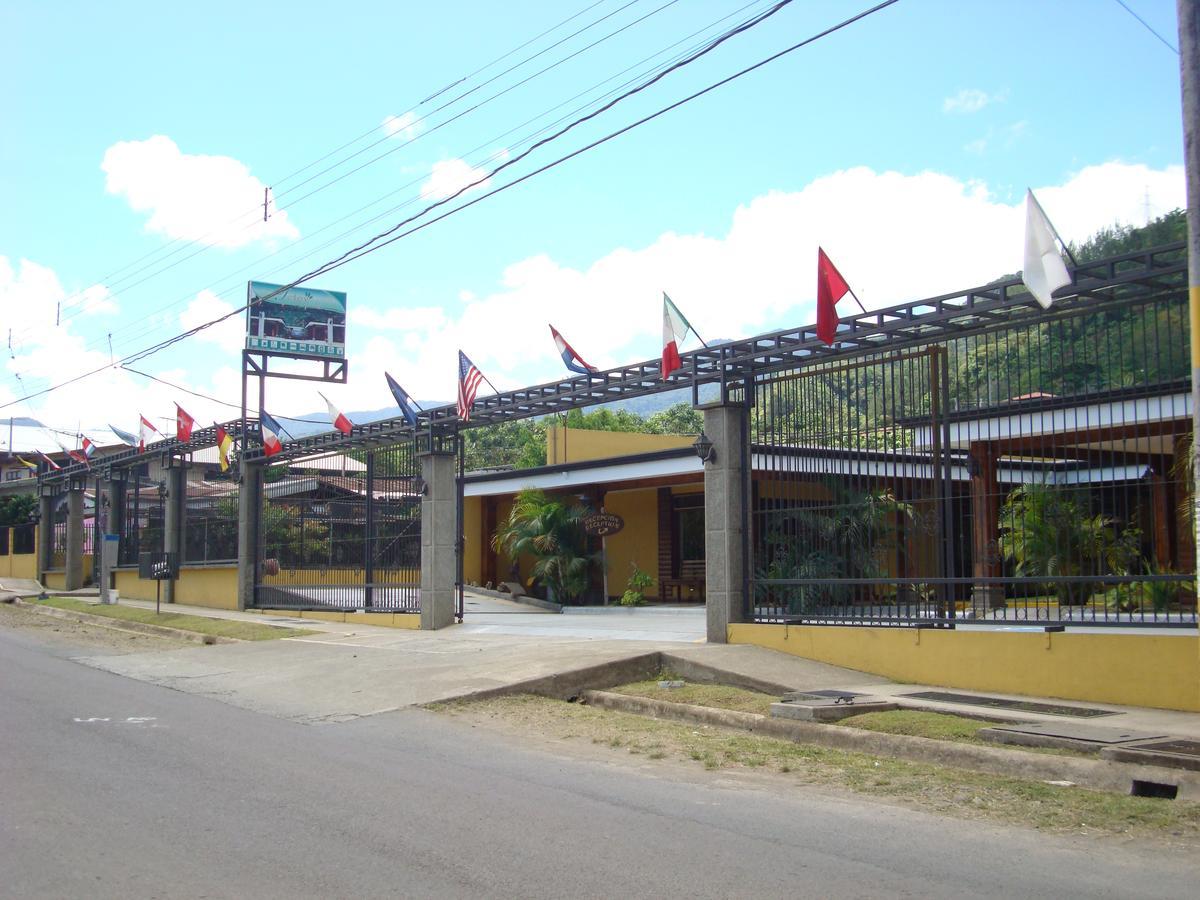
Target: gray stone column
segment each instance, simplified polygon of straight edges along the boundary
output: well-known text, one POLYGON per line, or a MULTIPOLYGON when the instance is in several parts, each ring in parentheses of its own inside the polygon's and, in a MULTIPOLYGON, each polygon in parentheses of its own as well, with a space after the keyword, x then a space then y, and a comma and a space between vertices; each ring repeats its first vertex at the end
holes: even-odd
POLYGON ((45 584, 44 573, 51 568, 54 536, 54 515, 55 497, 52 493, 46 492, 39 497, 39 519, 37 533, 37 558, 38 580, 45 584))
POLYGON ((426 485, 426 492, 421 501, 420 547, 421 551, 420 586, 421 628, 427 630, 443 628, 454 623, 456 608, 455 588, 459 537, 456 496, 457 457, 453 452, 427 451, 420 454, 422 477, 426 485))
MULTIPOLYGON (((175 555, 178 565, 182 565, 183 531, 185 526, 186 480, 186 468, 181 460, 173 460, 173 467, 166 471, 167 492, 164 511, 164 551, 175 555)), ((163 601, 170 604, 176 602, 176 582, 174 578, 164 582, 163 601)))
POLYGON ((745 523, 750 484, 749 473, 748 410, 742 405, 722 405, 718 403, 701 405, 704 416, 704 432, 713 444, 712 456, 704 465, 707 640, 714 643, 727 642, 726 625, 746 620, 746 589, 749 561, 747 557, 745 523))
POLYGON ((262 467, 242 462, 238 499, 239 522, 238 527, 238 589, 237 608, 241 610, 253 606, 254 594, 259 562, 258 557, 258 539, 263 473, 262 467))
POLYGON ((84 493, 82 485, 72 484, 67 493, 67 520, 65 566, 65 589, 69 591, 84 587, 84 567, 83 563, 84 547, 84 493))

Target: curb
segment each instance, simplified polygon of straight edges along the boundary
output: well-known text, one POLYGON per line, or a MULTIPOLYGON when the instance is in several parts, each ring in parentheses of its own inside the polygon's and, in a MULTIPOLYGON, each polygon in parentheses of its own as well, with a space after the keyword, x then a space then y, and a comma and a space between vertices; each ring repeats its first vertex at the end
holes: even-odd
POLYGON ((131 621, 45 606, 17 599, 15 604, 49 617, 69 620, 125 632, 174 638, 204 645, 234 643, 244 643, 240 639, 220 636, 202 634, 172 627, 131 621))
POLYGON ((953 743, 915 736, 894 735, 789 719, 776 719, 753 713, 718 709, 631 696, 596 690, 584 690, 580 696, 589 705, 641 715, 716 726, 832 748, 929 764, 940 764, 989 774, 1039 781, 1067 781, 1080 788, 1123 794, 1134 794, 1135 782, 1177 787, 1179 799, 1200 801, 1200 773, 1138 764, 1044 755, 1024 751, 953 743))

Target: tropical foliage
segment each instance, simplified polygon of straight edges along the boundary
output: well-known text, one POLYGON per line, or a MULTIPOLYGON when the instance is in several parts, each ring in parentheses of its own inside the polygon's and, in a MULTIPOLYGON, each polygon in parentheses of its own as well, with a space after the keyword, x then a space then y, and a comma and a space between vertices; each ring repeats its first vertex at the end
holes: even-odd
POLYGON ((533 557, 532 578, 548 589, 557 602, 570 603, 584 593, 588 587, 590 565, 594 557, 587 552, 587 539, 581 523, 588 511, 585 507, 557 498, 550 498, 542 490, 526 489, 517 494, 509 516, 498 528, 493 540, 493 547, 515 561, 524 555, 533 557))
POLYGON ((1106 575, 1129 575, 1138 568, 1141 558, 1141 532, 1133 527, 1119 529, 1111 517, 1101 514, 1090 514, 1071 490, 1047 485, 1021 485, 1011 492, 1001 510, 1000 548, 1004 557, 1011 562, 1015 576, 1046 578, 1052 585, 1059 602, 1066 605, 1083 605, 1100 586, 1100 582, 1085 580, 1055 581, 1060 578, 1076 579, 1106 575))
POLYGON ((30 521, 37 509, 38 499, 32 494, 17 494, 0 498, 0 527, 24 524, 30 521))

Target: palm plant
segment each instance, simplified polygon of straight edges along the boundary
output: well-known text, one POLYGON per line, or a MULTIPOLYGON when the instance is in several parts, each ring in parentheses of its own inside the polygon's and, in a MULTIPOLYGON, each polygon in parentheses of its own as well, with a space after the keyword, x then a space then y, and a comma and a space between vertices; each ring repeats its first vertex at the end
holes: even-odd
POLYGON ((526 489, 517 494, 508 517, 498 528, 493 540, 493 547, 515 561, 522 555, 533 556, 532 577, 549 588, 555 599, 561 602, 571 602, 588 588, 591 555, 586 552, 586 538, 581 521, 588 513, 584 507, 548 497, 539 489, 526 489))
MULTIPOLYGON (((1088 515, 1066 490, 1046 485, 1030 484, 1017 487, 1007 498, 1001 512, 1000 550, 1014 565, 1014 573, 1019 577, 1072 578, 1106 575, 1128 575, 1140 558, 1140 531, 1134 527, 1118 531, 1112 518, 1102 514, 1088 515)), ((1061 604, 1082 605, 1097 588, 1097 582, 1078 580, 1054 582, 1054 590, 1061 604)))

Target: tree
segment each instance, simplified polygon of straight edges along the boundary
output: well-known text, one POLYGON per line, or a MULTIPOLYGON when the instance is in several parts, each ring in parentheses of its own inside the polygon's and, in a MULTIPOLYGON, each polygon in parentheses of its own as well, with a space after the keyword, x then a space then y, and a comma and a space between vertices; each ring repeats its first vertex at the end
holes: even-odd
POLYGON ((550 589, 556 601, 568 603, 580 596, 588 587, 589 567, 593 557, 586 550, 586 537, 581 522, 588 512, 584 507, 548 497, 542 490, 526 489, 517 494, 508 518, 499 526, 493 540, 493 547, 515 560, 524 554, 535 558, 531 576, 550 589))
POLYGON ((27 524, 30 520, 32 515, 37 511, 38 499, 32 494, 18 494, 0 498, 0 527, 27 524))
POLYGON ((703 417, 700 411, 695 409, 689 402, 681 402, 649 416, 645 421, 645 430, 651 433, 684 435, 697 434, 703 429, 703 417))

